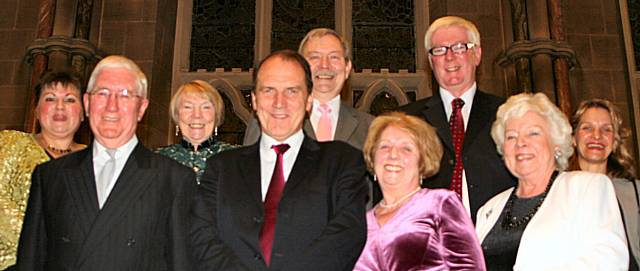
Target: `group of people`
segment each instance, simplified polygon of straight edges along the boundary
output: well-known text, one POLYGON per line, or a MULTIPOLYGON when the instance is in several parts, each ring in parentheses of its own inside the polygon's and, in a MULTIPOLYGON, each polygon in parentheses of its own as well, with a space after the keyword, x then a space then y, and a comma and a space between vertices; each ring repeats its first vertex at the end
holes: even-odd
POLYGON ((352 69, 348 43, 332 29, 315 29, 309 32, 296 51, 284 50, 271 53, 255 68, 251 98, 255 118, 248 123, 244 148, 216 140, 217 128, 224 121, 224 105, 218 91, 207 82, 196 80, 180 86, 168 106, 182 142, 152 151, 140 144, 135 131, 149 104, 146 76, 134 62, 122 56, 109 56, 99 62, 90 76, 84 96, 79 78, 70 73, 60 72, 45 75, 38 86, 36 113, 41 131, 35 135, 13 131, 0 131, 0 269, 19 270, 637 270, 640 254, 639 196, 631 157, 625 145, 628 134, 615 107, 608 101, 595 99, 583 102, 570 120, 543 94, 517 94, 505 100, 477 89, 475 72, 481 58, 480 33, 470 21, 449 15, 433 21, 424 37, 430 64, 439 86, 432 97, 417 101, 375 118, 340 102, 340 92, 352 69), (95 139, 88 147, 74 142, 72 138, 86 115, 95 139))

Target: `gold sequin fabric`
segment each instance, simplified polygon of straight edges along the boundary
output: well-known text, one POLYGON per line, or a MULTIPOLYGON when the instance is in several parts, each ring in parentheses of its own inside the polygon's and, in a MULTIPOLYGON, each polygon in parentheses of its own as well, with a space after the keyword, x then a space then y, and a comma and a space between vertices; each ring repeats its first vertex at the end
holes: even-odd
POLYGON ((17 244, 22 226, 25 211, 31 183, 31 175, 35 167, 39 164, 50 160, 44 149, 38 145, 33 134, 16 131, 5 130, 0 132, 0 271, 14 264, 16 260, 17 244))

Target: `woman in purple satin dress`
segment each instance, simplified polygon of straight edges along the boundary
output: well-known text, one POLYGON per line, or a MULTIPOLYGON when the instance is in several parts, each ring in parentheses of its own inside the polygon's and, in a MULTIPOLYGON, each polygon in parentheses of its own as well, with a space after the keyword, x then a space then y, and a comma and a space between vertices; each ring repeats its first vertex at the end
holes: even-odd
POLYGON ((354 270, 485 270, 483 255, 470 218, 455 192, 443 189, 420 189, 421 180, 437 172, 442 154, 442 147, 434 129, 419 118, 395 112, 377 118, 372 122, 364 148, 365 157, 369 170, 373 172, 382 189, 383 199, 367 213, 368 236, 366 244, 354 270))

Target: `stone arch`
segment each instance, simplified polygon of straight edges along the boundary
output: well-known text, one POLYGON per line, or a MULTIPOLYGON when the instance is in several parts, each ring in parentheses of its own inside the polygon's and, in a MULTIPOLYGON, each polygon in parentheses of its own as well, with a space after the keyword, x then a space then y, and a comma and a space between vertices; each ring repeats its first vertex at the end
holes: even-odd
POLYGON ((407 104, 410 100, 398 84, 392 80, 388 79, 379 79, 372 82, 365 90, 363 95, 358 102, 356 108, 361 111, 368 112, 373 102, 377 95, 384 91, 388 92, 395 98, 399 105, 407 104))
POLYGON ((207 80, 210 84, 221 92, 225 94, 230 100, 233 106, 233 111, 246 125, 252 117, 252 112, 248 110, 248 106, 245 101, 242 95, 242 91, 233 84, 228 80, 223 78, 215 78, 210 80, 207 80))

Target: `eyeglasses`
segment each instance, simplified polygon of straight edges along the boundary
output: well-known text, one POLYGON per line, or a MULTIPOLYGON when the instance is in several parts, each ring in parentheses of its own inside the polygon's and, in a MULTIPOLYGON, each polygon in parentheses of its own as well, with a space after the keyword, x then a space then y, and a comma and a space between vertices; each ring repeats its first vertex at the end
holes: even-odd
POLYGON ((90 93, 97 101, 102 102, 107 102, 111 95, 115 95, 118 102, 121 103, 127 103, 131 101, 135 98, 140 98, 140 96, 135 94, 131 91, 127 89, 122 89, 118 91, 111 92, 109 89, 104 88, 100 89, 94 91, 90 93))
POLYGON ((448 50, 453 50, 451 51, 455 54, 461 54, 465 53, 468 49, 475 47, 475 43, 458 43, 448 46, 441 46, 433 47, 429 49, 429 53, 433 56, 441 56, 446 54, 448 50))

